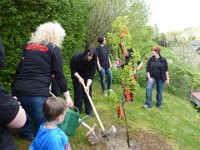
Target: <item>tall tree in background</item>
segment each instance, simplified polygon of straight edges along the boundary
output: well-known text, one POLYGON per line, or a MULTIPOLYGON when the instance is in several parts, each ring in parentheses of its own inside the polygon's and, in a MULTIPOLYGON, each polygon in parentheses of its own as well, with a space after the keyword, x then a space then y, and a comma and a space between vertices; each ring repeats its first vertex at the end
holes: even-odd
POLYGON ((90 8, 90 12, 88 16, 87 26, 86 41, 87 45, 94 45, 96 41, 96 38, 100 35, 105 35, 107 31, 111 30, 111 25, 114 20, 120 15, 127 6, 129 4, 129 0, 88 0, 88 5, 90 8))
POLYGON ((132 37, 132 41, 133 48, 137 49, 140 53, 142 57, 145 56, 146 52, 146 50, 150 50, 148 49, 153 45, 152 41, 153 37, 153 31, 152 27, 148 26, 147 25, 149 18, 150 13, 149 10, 149 6, 143 1, 145 0, 133 0, 131 4, 127 11, 127 15, 129 19, 129 31, 132 37))

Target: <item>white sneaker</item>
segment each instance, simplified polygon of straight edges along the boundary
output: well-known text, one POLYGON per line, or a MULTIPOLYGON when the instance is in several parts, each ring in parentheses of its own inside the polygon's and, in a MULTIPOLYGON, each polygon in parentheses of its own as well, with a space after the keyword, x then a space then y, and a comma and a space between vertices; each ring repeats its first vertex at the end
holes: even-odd
POLYGON ((104 90, 103 95, 107 97, 108 95, 106 91, 105 92, 104 90))

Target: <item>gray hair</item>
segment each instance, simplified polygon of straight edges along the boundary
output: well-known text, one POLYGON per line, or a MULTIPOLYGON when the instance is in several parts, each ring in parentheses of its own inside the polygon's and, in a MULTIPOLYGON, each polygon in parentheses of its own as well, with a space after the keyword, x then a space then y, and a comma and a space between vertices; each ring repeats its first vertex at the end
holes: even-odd
POLYGON ((42 24, 38 26, 35 32, 31 34, 31 37, 29 43, 41 44, 45 44, 52 43, 55 47, 55 45, 61 48, 62 44, 63 41, 66 34, 64 29, 62 27, 60 23, 56 22, 49 22, 42 24))

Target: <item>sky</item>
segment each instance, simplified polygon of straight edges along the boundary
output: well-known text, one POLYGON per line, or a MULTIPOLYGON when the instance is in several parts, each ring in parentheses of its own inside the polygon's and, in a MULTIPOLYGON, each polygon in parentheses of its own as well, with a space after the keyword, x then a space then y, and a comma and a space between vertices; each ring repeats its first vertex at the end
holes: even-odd
POLYGON ((193 27, 200 26, 200 12, 199 14, 200 6, 200 0, 144 0, 149 6, 150 4, 150 11, 151 13, 149 23, 151 25, 157 24, 158 27, 160 32, 164 32, 165 33, 167 32, 180 30, 189 27, 193 27))

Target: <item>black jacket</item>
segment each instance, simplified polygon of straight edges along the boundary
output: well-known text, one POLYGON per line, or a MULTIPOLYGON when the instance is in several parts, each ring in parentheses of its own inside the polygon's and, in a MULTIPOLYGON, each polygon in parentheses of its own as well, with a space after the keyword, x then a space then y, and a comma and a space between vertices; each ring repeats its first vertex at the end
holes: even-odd
POLYGON ((90 60, 92 61, 87 61, 85 57, 84 53, 76 53, 71 60, 70 64, 71 74, 73 80, 77 80, 77 79, 74 75, 75 72, 78 72, 81 77, 86 80, 89 79, 93 79, 94 75, 95 75, 96 67, 97 66, 96 63, 96 59, 90 60))
POLYGON ((48 45, 44 45, 32 44, 27 45, 24 50, 22 59, 17 69, 14 81, 13 88, 13 95, 18 96, 48 96, 49 94, 49 87, 51 83, 51 75, 55 73, 56 80, 62 92, 68 91, 67 82, 63 72, 62 55, 61 50, 60 48, 49 43, 48 45))
MULTIPOLYGON (((168 64, 166 59, 160 55, 160 58, 158 59, 161 70, 161 78, 163 81, 163 83, 166 79, 166 73, 168 70, 168 64)), ((155 56, 151 56, 153 57, 149 58, 146 68, 146 72, 149 72, 150 73, 150 77, 152 77, 153 72, 151 71, 153 71, 153 67, 155 67, 151 64, 155 61, 156 61, 155 56)))

